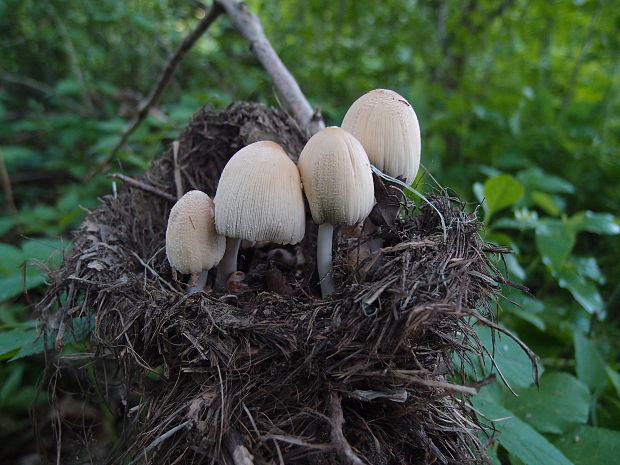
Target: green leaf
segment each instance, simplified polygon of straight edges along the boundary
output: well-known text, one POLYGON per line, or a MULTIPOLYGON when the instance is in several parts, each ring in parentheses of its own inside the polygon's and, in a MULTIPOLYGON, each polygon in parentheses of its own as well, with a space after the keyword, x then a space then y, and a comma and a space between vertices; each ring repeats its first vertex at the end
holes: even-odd
POLYGON ((539 252, 543 259, 543 263, 555 269, 559 269, 569 255, 575 243, 575 235, 572 229, 567 226, 564 222, 558 219, 547 219, 540 221, 536 228, 536 244, 539 252))
POLYGON ((588 386, 593 393, 602 391, 606 387, 608 380, 605 360, 594 343, 579 332, 575 330, 574 337, 576 368, 577 377, 588 386))
POLYGON ((556 272, 560 287, 567 289, 585 310, 592 314, 597 314, 601 319, 604 315, 604 307, 605 305, 596 285, 587 279, 575 268, 564 267, 556 272))
POLYGON ((510 313, 532 324, 543 332, 546 326, 544 320, 538 316, 544 309, 544 305, 542 301, 522 294, 509 295, 512 302, 508 301, 502 303, 501 307, 510 313))
POLYGON ((544 211, 548 214, 554 216, 558 216, 561 212, 561 208, 555 201, 553 197, 546 193, 539 191, 533 191, 531 195, 533 202, 544 211))
POLYGON ((487 179, 484 185, 483 191, 486 202, 485 203, 489 216, 496 212, 501 210, 517 202, 524 195, 524 190, 522 186, 513 176, 507 174, 503 174, 498 176, 487 179))
POLYGON ((473 403, 476 408, 491 420, 495 420, 494 424, 499 433, 499 442, 507 451, 520 459, 527 465, 573 465, 570 461, 552 444, 532 427, 515 416, 513 412, 502 407, 491 401, 484 399, 474 398, 473 403))
POLYGON ((505 406, 521 418, 541 432, 550 433, 566 433, 579 424, 587 423, 590 401, 590 394, 587 386, 569 373, 548 373, 540 378, 540 391, 534 386, 518 392, 519 397, 508 397, 505 406))
MULTIPOLYGON (((494 360, 508 383, 513 387, 529 387, 533 382, 533 374, 531 361, 519 345, 506 335, 496 334, 495 339, 495 347, 493 344, 491 329, 486 326, 477 326, 476 331, 482 343, 493 356, 494 360)), ((490 359, 485 357, 483 371, 485 376, 498 371, 493 366, 490 359)))
POLYGON ((9 358, 16 354, 13 352, 19 351, 21 347, 29 343, 33 337, 33 331, 30 329, 15 329, 13 330, 0 332, 0 359, 9 358))
POLYGON ((19 274, 20 272, 20 267, 24 261, 24 256, 22 250, 9 244, 0 243, 0 276, 4 275, 19 274))
POLYGON ((575 230, 580 231, 586 231, 602 235, 611 235, 620 234, 620 226, 616 222, 616 218, 612 215, 608 213, 597 213, 590 211, 586 211, 577 213, 570 218, 570 221, 575 230))
POLYGON ((564 454, 568 458, 576 465, 611 465, 618 462, 620 454, 620 431, 606 429, 589 426, 581 426, 570 433, 563 436, 554 443, 564 454))
POLYGON ((550 193, 565 194, 571 194, 575 192, 575 187, 570 183, 559 177, 550 174, 537 167, 519 171, 516 176, 519 181, 529 190, 538 190, 550 193))

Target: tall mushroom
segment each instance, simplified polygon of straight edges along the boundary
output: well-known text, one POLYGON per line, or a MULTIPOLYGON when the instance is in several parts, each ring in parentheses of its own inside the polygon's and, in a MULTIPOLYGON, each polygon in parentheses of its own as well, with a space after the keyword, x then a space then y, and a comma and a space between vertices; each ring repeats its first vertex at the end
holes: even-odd
MULTIPOLYGON (((209 270, 219 263, 224 254, 225 246, 225 237, 216 234, 214 220, 214 203, 208 195, 198 190, 191 190, 181 197, 172 208, 168 220, 166 232, 166 255, 172 268, 184 274, 191 274, 191 280, 188 292, 192 293, 204 287, 204 281, 201 286, 196 286, 197 275, 204 270, 209 270)), ((203 274, 206 282, 206 273, 203 274)))
POLYGON ((215 225, 218 233, 227 237, 225 255, 218 267, 216 286, 221 289, 225 287, 228 276, 237 270, 237 256, 240 240, 275 242, 281 244, 294 244, 302 241, 305 230, 305 211, 300 176, 296 166, 279 144, 268 141, 259 141, 244 147, 232 156, 224 168, 220 178, 215 198, 215 225))
POLYGON ((317 244, 317 264, 323 298, 329 296, 335 289, 332 273, 332 244, 334 225, 351 226, 365 219, 369 214, 374 204, 374 192, 372 174, 368 158, 360 142, 345 130, 337 127, 328 127, 317 133, 307 142, 299 158, 298 167, 314 222, 319 224, 317 244))
POLYGON ((417 117, 412 107, 406 99, 392 90, 380 89, 375 89, 359 97, 351 106, 343 119, 342 126, 360 141, 366 152, 371 163, 378 169, 395 178, 403 177, 407 184, 412 184, 419 170, 421 146, 420 129, 417 117))

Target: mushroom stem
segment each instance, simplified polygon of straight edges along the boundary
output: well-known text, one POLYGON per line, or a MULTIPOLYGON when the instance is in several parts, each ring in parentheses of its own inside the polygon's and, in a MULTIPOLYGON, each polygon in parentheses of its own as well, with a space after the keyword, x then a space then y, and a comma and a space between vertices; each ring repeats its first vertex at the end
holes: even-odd
POLYGON ((332 271, 332 245, 334 226, 329 223, 323 223, 319 225, 317 243, 317 265, 321 289, 322 297, 325 298, 334 292, 335 288, 332 271))
POLYGON ((240 244, 240 238, 232 238, 226 237, 226 249, 224 255, 217 268, 217 272, 215 286, 217 290, 226 290, 227 279, 229 275, 237 270, 237 257, 240 244))
POLYGON ((203 290, 206 284, 208 276, 208 270, 204 270, 202 271, 201 271, 195 284, 189 286, 187 290, 187 293, 191 295, 192 294, 199 292, 203 290))

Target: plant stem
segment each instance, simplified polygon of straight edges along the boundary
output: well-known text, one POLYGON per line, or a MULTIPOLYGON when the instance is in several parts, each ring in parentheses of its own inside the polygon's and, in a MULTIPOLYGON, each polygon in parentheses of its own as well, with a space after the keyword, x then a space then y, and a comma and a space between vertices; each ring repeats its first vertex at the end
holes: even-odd
POLYGON ((334 226, 328 223, 319 224, 317 243, 317 265, 321 289, 322 297, 325 298, 334 292, 335 287, 332 270, 332 245, 334 226))
POLYGON ((210 270, 203 270, 199 275, 197 282, 194 286, 192 286, 188 287, 187 292, 189 295, 199 292, 203 290, 206 284, 208 276, 208 271, 210 270))
POLYGON ((240 244, 240 239, 236 238, 230 238, 226 237, 226 248, 225 253, 217 268, 217 273, 215 287, 218 290, 226 290, 227 279, 229 275, 237 270, 237 257, 240 244))

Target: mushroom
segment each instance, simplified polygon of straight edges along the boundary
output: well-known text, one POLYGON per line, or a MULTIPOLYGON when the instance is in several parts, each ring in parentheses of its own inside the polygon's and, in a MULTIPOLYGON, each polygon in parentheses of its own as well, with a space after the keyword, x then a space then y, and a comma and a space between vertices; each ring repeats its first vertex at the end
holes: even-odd
POLYGON ((305 211, 300 176, 296 166, 279 144, 268 141, 259 141, 246 146, 233 155, 224 168, 220 178, 215 198, 215 226, 218 233, 227 237, 226 242, 226 251, 217 271, 216 287, 220 289, 225 288, 227 277, 237 269, 237 257, 240 240, 275 242, 281 244, 296 244, 302 240, 305 232, 305 211))
POLYGON ((184 274, 191 274, 189 293, 193 293, 202 289, 206 281, 208 270, 218 264, 224 254, 225 246, 225 237, 216 234, 214 220, 214 203, 208 195, 198 190, 191 190, 181 197, 171 209, 166 230, 166 255, 175 275, 177 270, 184 274), (201 276, 201 285, 196 286, 198 272, 203 272, 201 276))
POLYGON ((330 295, 335 289, 332 273, 332 244, 334 225, 350 226, 362 221, 368 216, 374 205, 374 191, 372 175, 369 160, 360 142, 344 129, 336 127, 328 127, 315 134, 306 144, 299 158, 298 167, 314 222, 319 224, 317 244, 317 265, 323 298, 330 295))
POLYGON ((419 168, 421 147, 420 127, 415 113, 412 107, 406 99, 392 90, 380 89, 375 89, 361 96, 351 105, 342 122, 342 128, 348 131, 360 141, 366 152, 371 163, 378 169, 395 178, 403 177, 408 185, 414 181, 419 168))

